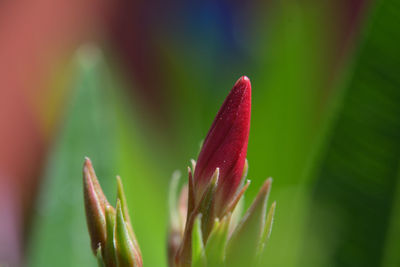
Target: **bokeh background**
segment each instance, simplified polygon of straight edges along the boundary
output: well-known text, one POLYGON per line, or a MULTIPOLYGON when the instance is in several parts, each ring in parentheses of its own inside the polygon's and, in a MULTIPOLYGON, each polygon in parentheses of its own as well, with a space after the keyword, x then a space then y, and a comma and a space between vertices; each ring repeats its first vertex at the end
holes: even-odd
POLYGON ((119 174, 124 182, 134 227, 147 267, 166 266, 167 190, 172 171, 177 170, 184 172, 191 158, 196 158, 200 144, 225 96, 241 74, 252 80, 253 94, 251 130, 248 153, 250 188, 246 194, 247 206, 264 180, 271 175, 274 179, 271 198, 277 201, 276 217, 271 238, 263 258, 264 266, 400 266, 400 160, 400 3, 395 0, 320 0, 218 1, 42 0, 0 1, 0 266, 96 266, 95 257, 91 254, 83 207, 81 171, 84 155, 92 159, 101 183, 109 199, 115 199, 115 175, 119 174))

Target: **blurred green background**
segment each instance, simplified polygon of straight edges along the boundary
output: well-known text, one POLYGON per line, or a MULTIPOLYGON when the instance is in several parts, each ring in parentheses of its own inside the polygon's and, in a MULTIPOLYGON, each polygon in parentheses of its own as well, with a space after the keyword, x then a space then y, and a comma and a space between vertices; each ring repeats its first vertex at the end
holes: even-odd
POLYGON ((0 52, 4 59, 0 64, 0 122, 2 126, 0 164, 0 261, 15 266, 96 266, 95 257, 91 254, 84 213, 81 174, 84 156, 91 158, 107 197, 112 201, 116 194, 115 176, 120 175, 124 183, 133 226, 142 250, 145 266, 166 266, 167 196, 168 184, 174 170, 185 171, 190 159, 197 157, 199 146, 223 100, 241 74, 250 77, 253 90, 251 127, 248 152, 250 187, 245 197, 247 207, 264 180, 271 175, 274 179, 270 200, 278 201, 271 238, 263 258, 263 266, 400 266, 400 189, 399 185, 400 141, 400 2, 393 0, 287 1, 197 1, 164 3, 160 1, 57 1, 39 0, 34 4, 22 1, 0 3, 2 14, 8 14, 0 24, 14 28, 0 27, 0 52), (27 24, 13 24, 25 18, 27 24))

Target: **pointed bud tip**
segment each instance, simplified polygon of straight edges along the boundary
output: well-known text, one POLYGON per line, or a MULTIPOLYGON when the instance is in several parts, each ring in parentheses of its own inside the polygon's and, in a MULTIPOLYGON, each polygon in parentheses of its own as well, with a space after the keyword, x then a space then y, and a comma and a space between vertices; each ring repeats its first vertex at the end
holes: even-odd
POLYGON ((216 186, 218 184, 220 175, 220 168, 216 168, 213 174, 212 178, 210 182, 210 186, 216 186))
POLYGON ((240 83, 250 84, 250 79, 246 76, 244 75, 240 77, 237 82, 237 83, 241 82, 240 83))
POLYGON ((259 194, 267 194, 270 190, 271 185, 273 180, 270 176, 268 179, 266 179, 261 188, 259 192, 259 194))
MULTIPOLYGON (((238 98, 245 106, 248 104, 250 105, 251 97, 251 84, 250 79, 246 76, 242 76, 237 80, 232 89, 228 97, 229 98, 238 98), (248 103, 246 104, 243 103, 248 103)), ((250 109, 246 109, 245 113, 250 112, 250 109)))
POLYGON ((83 186, 84 194, 84 202, 88 228, 91 240, 93 252, 96 253, 97 248, 99 243, 104 244, 106 237, 105 220, 104 209, 105 197, 100 190, 101 190, 96 177, 92 177, 92 172, 94 172, 89 160, 85 158, 85 164, 83 169, 84 173, 83 178, 84 188, 83 186))
POLYGON ((120 187, 122 187, 122 181, 120 175, 116 175, 117 185, 120 187))
POLYGON ((250 80, 247 76, 243 76, 239 78, 236 82, 233 88, 241 88, 251 90, 251 84, 250 80))
POLYGON ((193 159, 190 160, 192 167, 193 171, 195 171, 196 163, 197 162, 193 159))
POLYGON ((177 170, 175 170, 174 172, 173 170, 172 177, 171 179, 174 180, 179 180, 181 177, 181 171, 177 170))
MULTIPOLYGON (((121 201, 118 197, 116 203, 116 208, 115 208, 117 213, 121 213, 119 214, 123 215, 121 205, 121 201)), ((123 219, 123 216, 122 217, 123 219)))
POLYGON ((115 208, 107 203, 105 206, 105 212, 108 213, 112 214, 115 213, 115 208))
POLYGON ((92 161, 91 162, 90 158, 85 156, 84 161, 83 170, 84 174, 85 174, 90 177, 91 176, 91 172, 94 172, 92 161))
POLYGON ((84 159, 84 166, 91 166, 92 164, 92 163, 89 157, 85 156, 84 159))

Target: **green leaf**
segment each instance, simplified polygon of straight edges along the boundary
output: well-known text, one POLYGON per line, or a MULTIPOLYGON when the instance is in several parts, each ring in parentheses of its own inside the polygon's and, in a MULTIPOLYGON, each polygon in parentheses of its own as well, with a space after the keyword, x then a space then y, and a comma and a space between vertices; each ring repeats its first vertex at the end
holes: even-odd
MULTIPOLYGON (((50 149, 39 197, 32 227, 32 234, 29 239, 27 261, 31 267, 54 266, 60 267, 79 266, 96 266, 96 258, 90 250, 90 241, 86 223, 82 190, 82 161, 85 156, 89 156, 95 165, 99 180, 106 195, 113 197, 113 179, 110 179, 115 171, 117 146, 116 141, 117 129, 114 116, 116 107, 113 102, 109 101, 110 90, 108 86, 110 82, 101 53, 97 47, 87 46, 78 51, 72 65, 75 74, 67 86, 71 87, 70 98, 67 102, 64 119, 60 123, 60 134, 54 138, 54 146, 50 149)), ((72 72, 67 72, 63 75, 70 75, 72 72)), ((56 86, 53 90, 59 90, 56 86)))
MULTIPOLYGON (((396 266, 400 265, 400 254, 398 253, 400 246, 400 226, 399 228, 400 222, 400 183, 397 183, 395 194, 396 195, 394 201, 392 211, 391 221, 388 228, 387 235, 387 239, 385 242, 385 252, 382 263, 381 267, 387 267, 396 266)), ((398 173, 397 178, 399 182, 400 179, 400 163, 398 169, 398 173)))
MULTIPOLYGON (((332 132, 332 136, 318 174, 318 179, 313 192, 307 235, 309 242, 305 244, 301 254, 303 255, 300 266, 380 266, 385 257, 392 257, 385 253, 386 243, 390 236, 388 229, 395 211, 393 207, 396 191, 396 185, 400 182, 397 175, 400 156, 400 77, 399 73, 400 59, 399 41, 400 37, 400 3, 395 0, 372 1, 370 21, 363 37, 363 41, 354 63, 354 71, 347 86, 341 109, 337 115, 337 120, 332 132)), ((396 262, 390 262, 389 266, 399 266, 398 256, 396 262)), ((396 249, 390 249, 397 254, 400 249, 398 245, 396 249)))

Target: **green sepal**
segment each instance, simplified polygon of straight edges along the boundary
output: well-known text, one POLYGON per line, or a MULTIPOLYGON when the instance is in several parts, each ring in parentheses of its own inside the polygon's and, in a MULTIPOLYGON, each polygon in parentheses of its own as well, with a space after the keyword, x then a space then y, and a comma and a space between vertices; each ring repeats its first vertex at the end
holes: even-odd
POLYGON ((219 168, 216 168, 216 169, 206 190, 204 194, 200 203, 199 211, 202 215, 202 221, 201 225, 202 229, 203 241, 206 242, 211 231, 214 223, 214 211, 213 209, 214 205, 213 205, 215 193, 218 185, 219 177, 219 168))
POLYGON ((180 223, 179 213, 178 208, 178 188, 181 175, 179 171, 175 171, 172 175, 172 176, 169 188, 168 201, 169 208, 170 224, 170 228, 177 229, 179 229, 180 223))
POLYGON ((205 266, 203 253, 204 255, 204 248, 202 236, 201 223, 202 214, 198 214, 195 220, 192 231, 192 267, 201 267, 205 266))
POLYGON ((135 249, 134 244, 130 237, 129 231, 126 223, 124 219, 123 213, 120 200, 118 198, 116 209, 116 220, 114 230, 114 244, 116 251, 116 257, 117 267, 128 267, 137 266, 134 256, 135 254, 135 249))
POLYGON ((218 267, 223 266, 223 261, 224 263, 226 245, 229 231, 229 226, 231 218, 231 214, 229 212, 220 222, 217 218, 205 247, 205 253, 207 261, 207 267, 218 267))
POLYGON ((275 210, 276 204, 276 202, 273 202, 268 212, 265 224, 263 233, 260 244, 259 245, 258 254, 261 254, 263 251, 269 239, 270 235, 272 231, 272 227, 273 223, 275 210))
POLYGON ((242 198, 244 194, 248 188, 251 182, 250 180, 247 180, 246 183, 243 184, 242 188, 238 191, 236 195, 232 201, 227 207, 224 211, 223 213, 224 215, 229 213, 233 213, 233 212, 238 204, 243 198, 242 198))
POLYGON ((241 181, 241 185, 245 185, 244 184, 247 178, 249 166, 247 158, 246 157, 245 162, 243 169, 241 181))
POLYGON ((121 203, 121 208, 127 227, 130 236, 136 249, 139 250, 139 248, 136 237, 132 228, 131 223, 129 212, 125 195, 121 178, 118 176, 116 177, 117 181, 117 200, 119 199, 121 203))
POLYGON ((179 248, 182 241, 181 228, 184 228, 181 225, 178 206, 178 188, 181 175, 179 171, 175 171, 173 172, 169 188, 168 202, 169 210, 169 221, 167 241, 167 250, 168 266, 173 266, 175 259, 176 254, 179 248))
POLYGON ((121 207, 122 212, 126 222, 129 223, 130 223, 130 217, 128 212, 127 203, 123 187, 122 181, 120 177, 121 176, 116 176, 117 184, 117 199, 121 200, 120 201, 121 207))
POLYGON ((211 180, 207 186, 206 190, 199 202, 198 206, 194 206, 193 189, 193 181, 190 168, 188 168, 189 172, 189 182, 188 189, 189 193, 188 204, 188 215, 182 242, 177 254, 175 261, 175 267, 188 267, 193 264, 192 249, 192 238, 194 226, 195 221, 199 218, 199 214, 201 214, 201 232, 202 236, 203 244, 206 242, 205 237, 207 238, 210 231, 212 230, 213 221, 211 225, 210 220, 212 217, 212 203, 216 188, 218 184, 219 172, 219 168, 217 168, 211 180), (206 226, 203 224, 206 223, 206 226))
POLYGON ((226 258, 227 266, 234 267, 253 266, 255 261, 260 242, 263 234, 265 222, 266 210, 268 197, 272 180, 270 177, 263 185, 254 201, 233 233, 227 245, 227 253, 226 258))
POLYGON ((231 216, 229 228, 229 232, 232 233, 239 223, 242 217, 244 210, 245 199, 242 197, 238 202, 236 206, 231 213, 231 216))
POLYGON ((116 266, 115 250, 114 241, 114 230, 116 218, 116 212, 114 208, 110 205, 106 205, 105 209, 106 225, 106 233, 107 231, 106 241, 104 249, 104 261, 107 265, 107 267, 111 267, 116 266))
POLYGON ((104 261, 102 256, 102 252, 101 245, 99 245, 97 249, 96 254, 98 265, 100 267, 105 267, 104 261))

